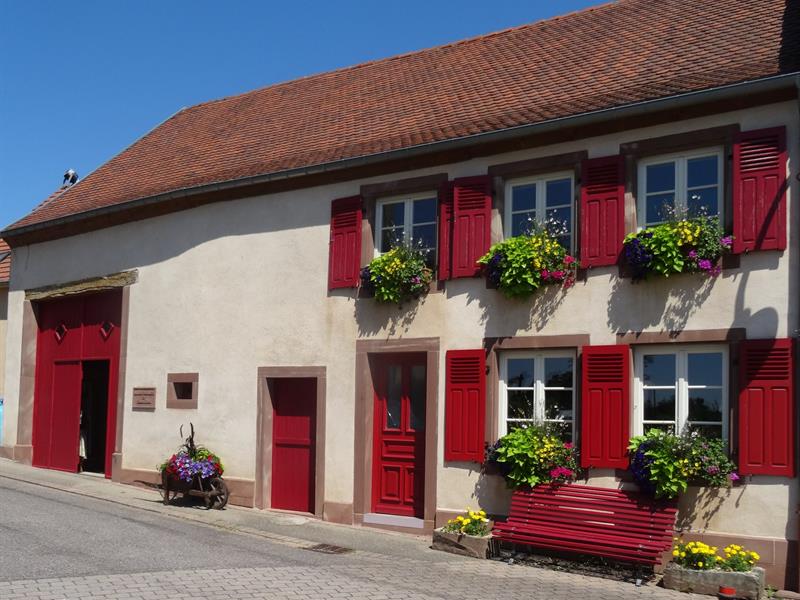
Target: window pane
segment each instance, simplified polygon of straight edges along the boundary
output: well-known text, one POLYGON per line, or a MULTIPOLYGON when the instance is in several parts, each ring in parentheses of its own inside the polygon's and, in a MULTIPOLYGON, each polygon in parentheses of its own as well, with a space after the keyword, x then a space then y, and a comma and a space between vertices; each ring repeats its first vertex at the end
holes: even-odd
POLYGON ((390 365, 388 369, 388 374, 386 404, 386 427, 393 429, 400 428, 401 418, 402 371, 400 365, 390 365))
POLYGON ((412 231, 412 237, 414 245, 418 245, 422 248, 434 248, 436 243, 436 225, 433 224, 429 225, 413 226, 412 231))
POLYGON ((562 235, 571 232, 571 211, 570 207, 563 207, 565 208, 549 209, 546 210, 547 227, 550 232, 555 235, 562 235))
POLYGON ((533 419, 533 398, 534 394, 533 390, 508 390, 507 396, 508 400, 507 414, 507 418, 512 419, 533 419))
POLYGON ((552 420, 572 420, 573 414, 572 391, 560 390, 547 390, 545 393, 545 419, 552 420))
POLYGON ((676 381, 676 356, 672 354, 661 354, 657 355, 645 355, 643 358, 643 379, 644 385, 659 386, 674 386, 676 381))
POLYGON ((526 358, 522 359, 511 358, 507 360, 507 386, 512 387, 533 387, 534 383, 534 360, 526 358))
POLYGON ((573 359, 568 356, 563 358, 545 358, 545 381, 544 385, 547 387, 562 387, 571 388, 573 384, 573 359))
POLYGON ((396 228, 394 229, 387 229, 382 231, 380 252, 385 252, 403 243, 403 237, 404 233, 402 228, 396 228))
POLYGON ((417 200, 413 202, 413 223, 427 223, 436 221, 436 199, 432 198, 427 199, 417 200))
POLYGON ((532 225, 532 221, 535 217, 535 212, 530 212, 526 213, 521 213, 512 215, 512 230, 511 235, 514 236, 521 235, 529 232, 532 225))
POLYGON ((722 353, 692 353, 688 355, 688 384, 691 386, 698 386, 702 385, 713 386, 722 386, 722 353))
POLYGON ((668 220, 671 215, 674 214, 674 210, 675 198, 673 192, 668 194, 664 194, 648 195, 646 199, 646 224, 662 222, 668 220))
POLYGON ((662 390, 644 389, 644 421, 674 421, 676 417, 675 408, 675 394, 674 390, 662 390))
POLYGON ((689 389, 689 421, 697 421, 722 422, 722 389, 689 389))
POLYGON ((411 388, 410 393, 411 415, 411 429, 422 432, 425 428, 425 411, 426 389, 426 367, 422 365, 416 365, 411 367, 411 388))
POLYGON ((702 435, 708 437, 722 438, 722 425, 694 425, 691 427, 692 431, 696 431, 702 435))
POLYGON ((717 184, 718 170, 718 156, 709 156, 707 157, 695 158, 687 160, 687 187, 697 187, 717 184))
POLYGON ((644 432, 645 434, 651 430, 660 430, 664 431, 668 433, 674 433, 674 425, 668 424, 644 424, 644 432))
POLYGON ((546 184, 546 206, 549 207, 565 205, 571 205, 572 201, 572 188, 570 179, 563 179, 559 180, 549 181, 546 184))
POLYGON ((535 184, 527 184, 525 185, 514 186, 512 189, 512 212, 531 210, 534 210, 536 205, 536 188, 535 184))
POLYGON ((388 203, 382 205, 382 227, 387 227, 400 226, 404 225, 405 209, 405 203, 401 202, 396 203, 388 203))
POLYGON ((646 193, 667 191, 671 191, 675 189, 675 162, 669 162, 646 166, 646 193))
POLYGON ((688 216, 691 218, 703 215, 712 216, 716 216, 719 214, 718 199, 718 190, 715 186, 711 188, 707 188, 687 191, 687 204, 688 216))

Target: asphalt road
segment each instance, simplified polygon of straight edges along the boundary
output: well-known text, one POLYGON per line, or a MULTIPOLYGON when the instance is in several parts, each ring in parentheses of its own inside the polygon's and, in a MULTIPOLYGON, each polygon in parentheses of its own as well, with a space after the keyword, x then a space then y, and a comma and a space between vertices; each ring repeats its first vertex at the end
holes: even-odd
POLYGON ((316 565, 325 561, 325 555, 270 542, 262 538, 225 531, 103 501, 0 478, 0 581, 155 571, 167 571, 202 568, 207 569, 291 565, 316 565))

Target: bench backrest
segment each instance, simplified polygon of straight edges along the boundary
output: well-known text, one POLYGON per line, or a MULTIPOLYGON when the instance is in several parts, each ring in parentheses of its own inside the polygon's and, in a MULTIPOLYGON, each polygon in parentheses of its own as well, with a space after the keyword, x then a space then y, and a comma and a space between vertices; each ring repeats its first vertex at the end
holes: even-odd
POLYGON ((540 485, 528 491, 514 491, 508 523, 528 524, 533 527, 566 528, 578 534, 583 532, 589 537, 620 537, 663 546, 665 550, 671 546, 677 510, 674 502, 658 501, 634 492, 574 484, 562 485, 540 485))

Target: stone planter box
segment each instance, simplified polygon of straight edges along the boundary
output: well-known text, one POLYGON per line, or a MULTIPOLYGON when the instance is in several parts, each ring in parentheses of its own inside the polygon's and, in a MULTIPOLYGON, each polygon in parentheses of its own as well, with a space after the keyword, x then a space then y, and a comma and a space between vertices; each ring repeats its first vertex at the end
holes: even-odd
POLYGON ((757 600, 764 597, 765 583, 765 570, 757 566, 751 572, 731 572, 719 570, 700 570, 686 569, 674 563, 669 563, 663 572, 663 584, 665 588, 694 593, 716 596, 720 586, 736 588, 736 597, 757 600))
POLYGON ((491 535, 481 537, 458 533, 453 533, 445 532, 440 528, 434 530, 432 548, 438 550, 471 557, 484 559, 487 558, 489 544, 492 538, 491 535))

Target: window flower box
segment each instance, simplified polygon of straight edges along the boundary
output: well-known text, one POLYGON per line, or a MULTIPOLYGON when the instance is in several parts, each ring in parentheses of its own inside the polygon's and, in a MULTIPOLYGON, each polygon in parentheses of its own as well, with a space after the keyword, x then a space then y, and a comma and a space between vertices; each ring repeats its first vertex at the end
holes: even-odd
POLYGON ((557 232, 534 223, 529 232, 509 238, 491 247, 488 252, 478 260, 489 284, 509 298, 516 299, 528 298, 544 285, 560 285, 564 288, 569 288, 574 284, 578 262, 563 246, 557 232))
POLYGON ((426 294, 429 290, 432 279, 432 270, 426 266, 424 250, 408 244, 401 243, 372 260, 369 265, 363 268, 360 275, 362 291, 367 295, 375 298, 380 303, 396 304, 400 306, 406 302, 417 299, 426 294))
POLYGON ((676 220, 646 227, 635 233, 627 234, 623 244, 624 259, 633 281, 643 280, 652 274, 668 277, 673 274, 698 272, 714 277, 721 271, 720 258, 731 249, 733 237, 724 234, 717 218, 701 216, 696 218, 676 220))

